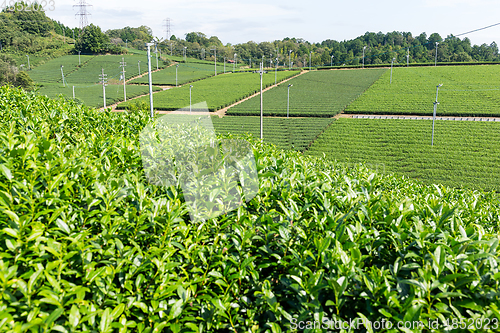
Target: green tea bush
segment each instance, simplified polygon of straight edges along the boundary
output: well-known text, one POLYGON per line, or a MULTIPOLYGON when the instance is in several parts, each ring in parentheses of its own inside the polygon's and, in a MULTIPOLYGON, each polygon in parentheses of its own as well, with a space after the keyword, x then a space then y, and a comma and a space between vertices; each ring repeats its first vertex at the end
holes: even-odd
POLYGON ((496 195, 421 184, 404 178, 378 175, 361 166, 346 168, 323 159, 309 157, 252 141, 261 189, 256 197, 236 210, 211 220, 196 224, 190 222, 181 191, 176 187, 163 188, 149 185, 142 170, 138 134, 149 121, 145 113, 107 113, 89 109, 69 101, 55 100, 7 87, 0 88, 0 332, 38 331, 161 332, 268 332, 297 331, 301 321, 345 320, 355 319, 403 321, 422 321, 426 326, 411 331, 429 331, 429 320, 437 321, 442 332, 445 323, 471 323, 494 330, 499 318, 499 205, 496 195))

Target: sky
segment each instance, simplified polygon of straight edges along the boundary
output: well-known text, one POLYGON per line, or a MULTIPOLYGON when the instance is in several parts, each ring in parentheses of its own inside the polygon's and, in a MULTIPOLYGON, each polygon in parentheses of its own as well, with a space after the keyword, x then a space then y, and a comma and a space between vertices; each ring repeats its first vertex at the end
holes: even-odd
MULTIPOLYGON (((188 32, 204 32, 208 37, 216 36, 224 43, 238 44, 250 41, 258 42, 280 40, 286 37, 296 37, 315 43, 328 39, 339 41, 353 39, 367 32, 390 32, 394 31, 409 32, 416 36, 423 32, 430 34, 436 32, 444 38, 451 34, 456 35, 500 22, 500 0, 414 0, 410 1, 374 0, 342 0, 321 1, 277 0, 272 1, 250 0, 151 0, 143 1, 121 0, 88 0, 89 22, 99 26, 104 30, 145 25, 152 29, 155 37, 166 38, 164 25, 167 18, 171 18, 171 33, 183 39, 188 32)), ((79 19, 75 16, 77 9, 72 6, 81 1, 63 0, 51 0, 46 15, 71 27, 79 26, 79 19)), ((494 41, 500 42, 500 25, 466 35, 460 38, 468 37, 473 44, 489 44, 494 41)))

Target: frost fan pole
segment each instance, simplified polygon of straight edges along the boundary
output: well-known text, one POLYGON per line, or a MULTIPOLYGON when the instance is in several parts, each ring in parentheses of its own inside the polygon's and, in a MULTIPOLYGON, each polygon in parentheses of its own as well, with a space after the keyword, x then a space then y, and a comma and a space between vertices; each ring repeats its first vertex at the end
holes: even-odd
POLYGON ((152 43, 146 43, 147 48, 148 66, 149 87, 150 105, 150 117, 152 118, 154 117, 153 110, 152 82, 151 63, 151 54, 150 47, 156 44, 152 43))
POLYGON ((262 61, 260 64, 260 69, 258 73, 260 74, 260 136, 261 142, 263 139, 263 93, 262 95, 263 89, 263 73, 265 73, 263 67, 264 69, 264 64, 262 61))
POLYGON ((122 62, 120 63, 120 67, 122 67, 122 75, 123 81, 124 95, 124 99, 125 103, 127 101, 126 92, 126 85, 125 72, 126 61, 125 63, 123 56, 122 58, 122 62))
POLYGON ((106 102, 106 92, 105 88, 107 84, 107 76, 108 75, 104 74, 104 70, 102 67, 102 74, 100 76, 101 81, 103 88, 103 99, 104 109, 108 108, 107 107, 106 102))
POLYGON ((434 134, 434 127, 436 115, 437 107, 438 103, 439 105, 438 98, 438 92, 439 88, 444 84, 440 84, 437 86, 436 95, 436 100, 434 103, 433 121, 432 128, 432 133, 431 146, 433 146, 434 134))

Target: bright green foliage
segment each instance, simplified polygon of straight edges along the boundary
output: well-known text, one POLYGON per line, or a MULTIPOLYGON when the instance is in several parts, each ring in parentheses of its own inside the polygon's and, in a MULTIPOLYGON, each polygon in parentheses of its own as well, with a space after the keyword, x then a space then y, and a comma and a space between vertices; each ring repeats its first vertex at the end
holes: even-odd
MULTIPOLYGON (((264 142, 274 144, 277 148, 304 151, 325 129, 334 119, 328 118, 273 118, 265 117, 263 120, 263 132, 264 142)), ((254 138, 260 138, 260 117, 235 117, 227 116, 220 118, 216 116, 211 118, 216 132, 223 134, 230 133, 236 135, 241 135, 249 132, 254 138)))
POLYGON ((291 323, 299 321, 347 320, 356 318, 421 321, 437 320, 441 325, 437 331, 444 332, 443 322, 463 319, 485 325, 488 318, 491 332, 498 326, 500 296, 499 203, 495 195, 419 184, 404 178, 374 174, 362 167, 346 168, 328 161, 280 150, 253 141, 260 184, 259 194, 237 210, 197 225, 191 224, 180 187, 160 188, 147 183, 143 172, 137 136, 148 120, 146 114, 114 113, 101 112, 4 87, 0 87, 0 318, 0 332, 24 331, 147 332, 293 332, 291 323))
MULTIPOLYGON (((235 73, 215 76, 195 83, 192 89, 192 105, 207 101, 209 111, 215 111, 230 105, 257 92, 260 88, 260 75, 255 73, 235 73)), ((154 104, 154 108, 158 110, 176 110, 190 106, 189 85, 185 85, 181 87, 176 87, 153 95, 154 104)), ((268 73, 263 75, 263 86, 264 88, 273 84, 275 79, 274 73, 268 73)), ((295 72, 287 72, 278 72, 278 82, 297 74, 295 72)), ((118 105, 117 109, 124 109, 128 107, 127 101, 118 105)), ((148 95, 140 98, 149 100, 148 95)))
MULTIPOLYGON (((103 92, 102 85, 97 84, 93 85, 77 84, 75 87, 75 98, 82 100, 85 105, 98 108, 103 107, 103 92)), ((46 84, 38 89, 38 92, 51 98, 55 98, 61 95, 65 96, 67 98, 73 98, 73 86, 67 86, 65 87, 60 84, 46 84)), ((116 84, 106 86, 106 102, 107 106, 117 103, 124 100, 123 85, 116 84)), ((149 94, 149 87, 136 85, 127 85, 126 90, 128 100, 138 96, 149 94)), ((160 87, 153 87, 154 92, 163 90, 160 87)))
MULTIPOLYGON (((155 85, 176 85, 176 69, 177 71, 177 84, 180 85, 210 77, 215 75, 214 71, 215 67, 214 64, 188 63, 180 63, 177 69, 175 64, 158 72, 152 73, 152 83, 155 85)), ((142 76, 142 77, 132 80, 131 83, 145 84, 150 82, 147 75, 142 76)), ((218 74, 222 74, 224 69, 220 64, 217 69, 218 74)))
MULTIPOLYGON (((263 97, 264 109, 264 114, 268 116, 286 116, 287 112, 288 84, 294 84, 290 89, 290 101, 289 110, 290 116, 308 116, 331 117, 343 111, 345 107, 360 95, 384 73, 385 69, 367 69, 363 70, 349 70, 319 71, 309 72, 266 92, 263 97)), ((260 115, 260 98, 256 97, 237 105, 229 109, 227 115, 260 115)))
POLYGON ((111 50, 115 53, 119 53, 121 50, 121 48, 110 45, 110 41, 108 36, 102 32, 100 27, 95 25, 91 23, 90 25, 85 27, 80 36, 76 41, 74 46, 76 51, 80 51, 83 53, 91 53, 95 54, 107 52, 111 50))
POLYGON ((377 82, 353 103, 347 107, 346 113, 385 114, 410 114, 433 115, 433 103, 436 98, 436 88, 437 84, 444 84, 439 90, 437 113, 441 116, 500 116, 500 67, 495 65, 473 66, 458 66, 394 68, 392 84, 390 84, 390 70, 385 73, 377 82))
MULTIPOLYGON (((61 57, 51 60, 37 67, 32 69, 29 73, 32 78, 37 82, 41 84, 48 83, 53 83, 57 82, 62 83, 61 66, 63 66, 63 72, 67 80, 68 75, 75 71, 79 70, 79 60, 78 55, 66 55, 61 57)), ((82 65, 84 65, 93 58, 96 56, 84 55, 80 55, 80 61, 82 65)))
POLYGON ((380 168, 384 165, 387 172, 393 172, 421 180, 429 184, 435 183, 458 187, 462 186, 500 191, 500 147, 497 143, 500 139, 500 122, 436 121, 435 126, 434 146, 431 146, 432 121, 420 120, 400 120, 340 119, 333 123, 312 145, 308 153, 319 157, 324 153, 330 158, 340 162, 369 163, 380 168))

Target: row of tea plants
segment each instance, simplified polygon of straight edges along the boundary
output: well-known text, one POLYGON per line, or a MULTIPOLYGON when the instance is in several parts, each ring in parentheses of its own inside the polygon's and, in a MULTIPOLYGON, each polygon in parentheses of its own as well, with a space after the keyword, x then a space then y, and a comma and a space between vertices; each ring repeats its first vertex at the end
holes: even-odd
POLYGON ((439 322, 443 331, 444 324, 468 320, 493 329, 499 315, 499 202, 494 194, 424 185, 401 177, 374 174, 362 166, 345 167, 322 158, 307 157, 297 152, 279 150, 251 139, 261 186, 257 196, 237 209, 218 218, 195 224, 191 223, 180 187, 161 188, 148 184, 143 173, 137 135, 148 122, 147 114, 98 112, 63 100, 53 100, 6 87, 0 88, 0 332, 127 332, 271 332, 294 331, 303 322, 309 323, 304 331, 314 332, 312 321, 361 319, 376 320, 439 322))

